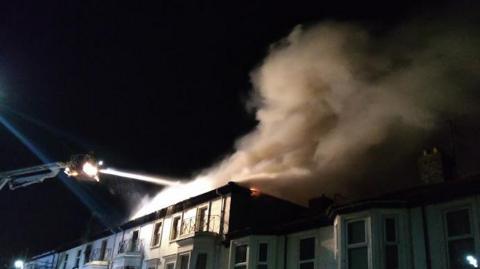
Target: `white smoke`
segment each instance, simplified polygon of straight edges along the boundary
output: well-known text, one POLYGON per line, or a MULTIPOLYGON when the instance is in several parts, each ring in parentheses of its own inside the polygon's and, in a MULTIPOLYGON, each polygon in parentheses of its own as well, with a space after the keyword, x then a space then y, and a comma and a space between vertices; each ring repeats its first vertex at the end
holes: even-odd
POLYGON ((357 186, 365 183, 365 176, 369 181, 394 186, 387 178, 372 178, 371 170, 387 170, 402 164, 401 159, 415 150, 422 139, 421 135, 429 132, 441 118, 464 108, 468 112, 472 103, 468 103, 473 85, 478 85, 479 63, 478 35, 462 27, 455 31, 446 31, 434 25, 418 28, 419 24, 411 24, 388 34, 373 36, 363 29, 355 25, 331 23, 325 23, 304 29, 299 25, 283 40, 273 44, 263 63, 251 74, 258 127, 236 143, 236 152, 214 167, 205 171, 199 178, 179 189, 167 188, 140 210, 135 216, 144 214, 219 186, 231 180, 248 185, 254 185, 269 192, 300 203, 322 193, 352 193, 345 185, 357 186))

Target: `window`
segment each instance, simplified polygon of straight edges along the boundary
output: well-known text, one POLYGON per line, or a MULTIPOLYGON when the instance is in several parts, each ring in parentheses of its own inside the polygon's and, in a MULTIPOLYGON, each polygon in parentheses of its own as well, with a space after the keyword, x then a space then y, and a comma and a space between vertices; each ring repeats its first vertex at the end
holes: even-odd
POLYGON ((159 223, 155 223, 153 231, 152 240, 151 245, 152 247, 159 246, 161 242, 162 222, 157 222, 159 223))
POLYGON ((100 253, 99 252, 99 257, 98 257, 100 261, 106 260, 105 259, 106 254, 107 240, 103 240, 101 244, 100 253))
POLYGON ((82 250, 78 250, 77 253, 75 261, 75 266, 73 267, 78 268, 79 268, 80 263, 81 251, 82 250))
POLYGON ((257 269, 268 269, 268 244, 266 243, 260 243, 259 245, 258 254, 258 258, 257 269))
POLYGON ((181 216, 177 216, 173 218, 171 231, 170 240, 174 240, 178 238, 180 232, 181 226, 181 216))
POLYGON ((202 207, 198 209, 197 216, 197 231, 207 231, 208 229, 207 224, 208 226, 208 207, 202 207))
POLYGON ((84 264, 90 261, 90 258, 92 246, 91 245, 87 245, 84 253, 84 264))
POLYGON ((299 245, 299 269, 313 269, 314 267, 315 253, 315 239, 316 238, 313 237, 309 238, 305 238, 300 240, 299 245))
POLYGON ((167 269, 174 269, 175 267, 175 263, 171 262, 173 263, 167 263, 165 267, 167 269))
POLYGON ((448 254, 448 258, 450 269, 455 269, 472 268, 467 262, 465 258, 468 255, 475 255, 474 250, 475 250, 474 239, 472 229, 470 214, 470 209, 465 208, 463 209, 450 211, 446 212, 445 216, 446 234, 448 254))
POLYGON ((347 223, 347 257, 348 269, 368 269, 368 247, 366 229, 366 220, 358 220, 356 221, 352 221, 347 223))
POLYGON ((385 252, 384 256, 385 260, 384 269, 399 269, 398 241, 397 222, 395 217, 388 217, 384 219, 384 238, 385 252))
POLYGON ((66 269, 67 264, 69 256, 68 254, 65 254, 65 257, 63 263, 63 269, 66 269))
POLYGON ((130 248, 127 250, 130 252, 138 251, 139 249, 139 230, 134 230, 136 231, 133 231, 132 235, 130 248))
POLYGON ((179 260, 178 262, 179 264, 178 269, 188 269, 189 267, 189 256, 191 255, 187 254, 183 254, 179 256, 179 260))
POLYGON ((159 260, 160 259, 149 259, 151 260, 147 260, 145 261, 146 265, 146 268, 149 269, 156 269, 158 268, 159 260))
POLYGON ((236 246, 234 252, 234 268, 237 269, 246 269, 247 267, 247 261, 248 249, 248 245, 238 245, 240 246, 236 246))
POLYGON ((199 253, 197 256, 197 260, 196 262, 195 269, 206 269, 207 263, 207 254, 205 253, 199 253))

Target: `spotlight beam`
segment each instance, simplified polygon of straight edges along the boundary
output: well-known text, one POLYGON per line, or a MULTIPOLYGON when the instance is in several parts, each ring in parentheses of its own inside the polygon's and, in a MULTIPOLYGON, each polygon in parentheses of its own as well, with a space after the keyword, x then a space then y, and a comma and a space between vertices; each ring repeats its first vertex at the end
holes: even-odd
POLYGON ((177 181, 173 181, 166 179, 144 175, 125 172, 110 168, 106 168, 104 169, 100 169, 98 173, 113 175, 126 178, 134 179, 138 180, 166 186, 172 186, 177 185, 180 183, 177 181))

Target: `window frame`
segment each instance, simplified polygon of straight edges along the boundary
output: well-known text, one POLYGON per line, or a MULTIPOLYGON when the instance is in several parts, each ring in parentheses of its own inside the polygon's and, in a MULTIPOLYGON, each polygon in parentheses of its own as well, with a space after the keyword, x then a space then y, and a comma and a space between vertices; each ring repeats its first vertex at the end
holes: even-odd
POLYGON ((351 218, 347 218, 343 220, 343 226, 342 224, 343 229, 342 238, 344 238, 343 242, 344 256, 344 264, 346 269, 350 269, 349 254, 349 250, 352 249, 361 248, 365 247, 367 250, 367 260, 368 268, 371 269, 372 267, 371 256, 372 240, 371 235, 372 237, 371 230, 371 223, 372 213, 360 216, 352 216, 351 218), (363 221, 364 223, 365 241, 360 243, 348 244, 349 237, 348 232, 348 227, 349 223, 359 222, 357 221, 363 221))
POLYGON ((99 260, 101 261, 105 261, 107 258, 108 242, 108 238, 106 239, 102 239, 100 245, 100 253, 103 255, 99 255, 99 260))
POLYGON ((173 264, 173 268, 175 269, 176 267, 176 260, 177 258, 175 254, 167 256, 164 257, 164 264, 165 264, 164 268, 167 269, 167 267, 169 264, 173 264))
POLYGON ((65 269, 67 268, 68 261, 69 255, 67 252, 64 257, 62 268, 65 269))
POLYGON ((444 243, 445 251, 445 256, 447 263, 447 267, 450 268, 450 256, 449 243, 455 241, 459 240, 472 239, 473 241, 473 247, 475 254, 478 248, 478 244, 476 238, 476 232, 475 234, 476 224, 474 218, 474 210, 472 204, 465 204, 444 208, 442 212, 443 235, 445 239, 444 243), (468 212, 468 216, 470 228, 469 234, 460 235, 456 236, 449 236, 448 231, 448 227, 447 214, 451 212, 461 211, 466 209, 468 212))
POLYGON ((163 230, 164 226, 163 224, 163 220, 161 220, 153 223, 153 226, 151 239, 150 248, 156 248, 160 247, 162 238, 163 230), (157 244, 154 244, 154 240, 156 235, 158 235, 158 240, 157 244), (157 234, 156 232, 155 234, 155 230, 158 224, 160 227, 157 234))
POLYGON ((158 269, 158 268, 160 264, 160 259, 158 258, 151 258, 153 259, 149 259, 144 261, 145 265, 145 268, 148 269, 158 269))
POLYGON ((269 242, 263 241, 259 241, 257 245, 257 256, 256 263, 257 261, 256 268, 259 269, 257 268, 261 265, 265 265, 268 269, 269 267, 269 262, 268 264, 269 258, 270 246, 269 242), (267 246, 266 253, 266 258, 264 261, 260 261, 260 247, 263 243, 264 244, 267 246))
POLYGON ((90 262, 90 258, 93 247, 91 243, 90 243, 86 245, 84 250, 83 253, 84 260, 83 261, 83 265, 89 262, 90 262))
POLYGON ((396 246, 397 250, 397 264, 398 268, 401 268, 401 262, 400 247, 401 247, 399 239, 400 235, 400 228, 399 230, 400 223, 400 219, 398 215, 399 214, 382 214, 381 220, 382 230, 382 241, 383 249, 384 251, 382 261, 383 259, 383 268, 387 268, 387 257, 386 259, 387 251, 386 253, 387 246, 396 246), (387 219, 393 219, 394 223, 395 235, 395 240, 393 241, 388 241, 387 230, 386 224, 387 219))
POLYGON ((75 258, 75 264, 74 268, 80 268, 80 260, 82 255, 82 251, 83 250, 79 249, 77 250, 77 254, 75 258))
POLYGON ((317 248, 317 240, 316 236, 312 234, 313 235, 307 235, 303 236, 298 239, 298 253, 297 268, 301 268, 301 265, 308 263, 313 263, 314 268, 316 268, 316 260, 315 255, 317 248), (301 259, 301 255, 300 250, 301 252, 300 244, 301 246, 301 241, 306 239, 310 239, 313 238, 314 242, 314 255, 312 259, 302 260, 301 259))
POLYGON ((187 268, 188 269, 190 268, 191 256, 191 252, 181 252, 183 253, 178 253, 174 268, 176 269, 180 269, 182 268, 177 268, 177 265, 182 266, 181 257, 186 256, 188 257, 187 268))
POLYGON ((233 266, 233 269, 237 269, 236 268, 241 266, 245 266, 246 269, 248 269, 250 250, 250 244, 247 243, 249 242, 238 242, 238 243, 234 245, 233 253, 233 255, 234 253, 232 262, 233 266), (246 246, 246 251, 245 260, 244 262, 236 263, 236 248, 239 247, 243 247, 241 246, 246 246))
POLYGON ((205 232, 209 231, 210 219, 210 207, 208 203, 207 204, 203 204, 197 207, 196 210, 195 218, 196 226, 200 219, 200 214, 201 210, 205 209, 206 216, 205 214, 206 221, 204 225, 205 225, 205 229, 199 229, 201 228, 197 226, 198 229, 194 229, 197 230, 199 232, 205 232))
POLYGON ((175 241, 179 239, 180 239, 183 222, 183 213, 179 214, 177 214, 172 216, 171 219, 171 223, 169 239, 171 241, 175 241), (178 218, 179 222, 177 225, 173 225, 175 224, 175 219, 177 219, 178 218), (174 233, 175 229, 176 231, 175 234, 177 236, 173 237, 174 233), (178 230, 176 230, 176 228, 178 227, 178 230))

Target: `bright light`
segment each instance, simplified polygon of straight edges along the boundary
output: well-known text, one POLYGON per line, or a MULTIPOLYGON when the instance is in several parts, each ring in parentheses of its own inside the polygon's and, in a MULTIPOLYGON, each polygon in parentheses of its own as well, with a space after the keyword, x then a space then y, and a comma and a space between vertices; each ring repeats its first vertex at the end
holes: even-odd
POLYGON ((478 268, 478 263, 477 259, 473 256, 472 255, 468 255, 467 257, 466 255, 466 259, 469 263, 471 265, 475 268, 478 268))
POLYGON ((104 164, 103 160, 99 160, 101 161, 98 161, 97 165, 98 163, 98 166, 102 166, 104 164))
MULTIPOLYGON (((140 174, 137 174, 120 171, 111 168, 107 168, 105 169, 101 169, 99 172, 101 173, 119 176, 120 177, 130 178, 153 183, 166 186, 170 186, 179 185, 178 181, 174 181, 163 178, 153 177, 140 174)), ((98 167, 97 169, 96 167, 97 171, 98 172, 98 167)))
POLYGON ((210 178, 204 177, 199 177, 191 182, 185 183, 181 183, 174 186, 170 186, 161 190, 153 199, 149 200, 145 200, 141 202, 141 204, 136 213, 131 216, 131 220, 145 215, 174 204, 183 200, 193 197, 211 190, 220 186, 212 184, 215 183, 210 178))
POLYGON ((24 265, 24 262, 21 260, 16 260, 14 263, 14 267, 19 269, 23 269, 24 265))
POLYGON ((84 163, 82 167, 82 171, 88 176, 97 179, 98 182, 98 167, 87 161, 87 162, 84 163))
POLYGON ((70 177, 74 177, 78 176, 78 172, 76 171, 71 169, 70 167, 66 167, 64 170, 64 173, 68 175, 70 177))

